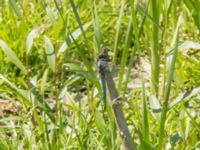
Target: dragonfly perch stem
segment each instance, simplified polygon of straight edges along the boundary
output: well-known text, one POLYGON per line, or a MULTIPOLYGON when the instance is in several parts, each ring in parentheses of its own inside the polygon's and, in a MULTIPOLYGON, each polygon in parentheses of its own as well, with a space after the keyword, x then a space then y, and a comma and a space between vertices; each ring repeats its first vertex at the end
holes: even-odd
MULTIPOLYGON (((102 82, 101 80, 101 83, 106 83, 109 93, 111 103, 113 112, 114 112, 115 121, 117 125, 119 132, 119 134, 123 142, 124 146, 126 150, 133 150, 135 149, 133 143, 131 136, 129 132, 123 112, 121 106, 121 98, 118 93, 114 82, 110 71, 107 63, 108 57, 107 49, 105 47, 103 50, 102 48, 102 52, 99 56, 98 63, 99 71, 102 81, 102 77, 104 77, 103 79, 104 81, 102 82)), ((102 85, 102 87, 107 87, 104 85, 102 85)), ((105 89, 102 90, 105 91, 105 89)), ((105 95, 102 96, 105 97, 105 95)), ((105 94, 107 93, 102 93, 105 94)))

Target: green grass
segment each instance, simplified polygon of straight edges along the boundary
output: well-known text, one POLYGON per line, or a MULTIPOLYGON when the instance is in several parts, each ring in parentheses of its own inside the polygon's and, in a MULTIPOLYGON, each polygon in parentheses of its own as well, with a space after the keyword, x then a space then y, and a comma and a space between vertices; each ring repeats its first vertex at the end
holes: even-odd
POLYGON ((122 149, 122 144, 117 129, 109 101, 106 112, 103 111, 100 84, 98 79, 97 60, 101 45, 109 48, 113 73, 119 68, 116 79, 117 90, 123 98, 122 104, 127 123, 136 148, 141 149, 198 149, 200 145, 200 121, 199 116, 200 86, 200 30, 199 26, 200 22, 199 2, 183 0, 178 1, 172 0, 126 1, 112 0, 104 1, 56 0, 51 1, 33 0, 22 1, 18 0, 0 1, 0 99, 4 101, 9 100, 21 106, 17 112, 0 116, 0 149, 114 149, 122 149), (146 66, 141 62, 145 59, 150 67, 150 71, 146 70, 146 66), (130 89, 130 84, 135 87, 130 89), (135 79, 140 82, 135 83, 135 79))

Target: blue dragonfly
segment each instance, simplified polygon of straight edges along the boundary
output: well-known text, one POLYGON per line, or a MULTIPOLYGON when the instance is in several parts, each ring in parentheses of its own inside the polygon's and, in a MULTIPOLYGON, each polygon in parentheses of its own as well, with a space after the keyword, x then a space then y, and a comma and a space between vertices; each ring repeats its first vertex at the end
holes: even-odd
POLYGON ((107 96, 106 87, 106 78, 105 73, 107 69, 106 66, 107 68, 107 61, 109 60, 108 53, 108 49, 106 48, 102 48, 102 52, 100 54, 98 58, 98 68, 100 76, 100 80, 102 92, 102 96, 104 107, 104 111, 106 108, 106 94, 107 96))

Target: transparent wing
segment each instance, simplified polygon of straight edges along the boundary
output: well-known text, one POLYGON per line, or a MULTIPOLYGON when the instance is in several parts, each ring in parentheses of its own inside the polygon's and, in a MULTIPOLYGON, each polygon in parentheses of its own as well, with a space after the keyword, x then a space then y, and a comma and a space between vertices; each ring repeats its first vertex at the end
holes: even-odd
POLYGON ((104 105, 104 109, 106 109, 106 85, 105 76, 103 72, 100 74, 100 79, 102 91, 102 96, 104 105))

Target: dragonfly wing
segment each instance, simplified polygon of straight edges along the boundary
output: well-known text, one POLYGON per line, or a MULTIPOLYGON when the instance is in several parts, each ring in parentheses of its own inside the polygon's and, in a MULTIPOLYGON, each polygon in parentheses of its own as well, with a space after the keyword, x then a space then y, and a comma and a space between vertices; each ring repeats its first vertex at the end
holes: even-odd
POLYGON ((102 95, 104 105, 104 109, 106 109, 106 86, 105 75, 103 74, 102 73, 100 79, 101 77, 101 81, 102 95))

